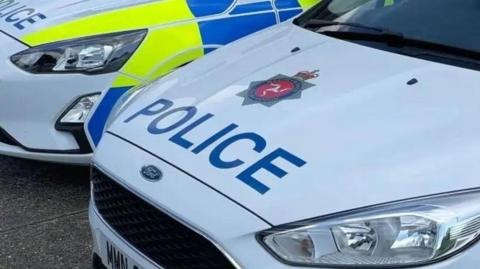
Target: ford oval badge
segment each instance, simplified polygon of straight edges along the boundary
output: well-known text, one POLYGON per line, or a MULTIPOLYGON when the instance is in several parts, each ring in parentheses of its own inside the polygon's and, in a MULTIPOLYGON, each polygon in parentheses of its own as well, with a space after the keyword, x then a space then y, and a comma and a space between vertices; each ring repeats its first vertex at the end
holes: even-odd
POLYGON ((146 165, 141 168, 140 172, 143 178, 149 181, 156 182, 162 179, 163 175, 162 171, 160 169, 153 165, 146 165))

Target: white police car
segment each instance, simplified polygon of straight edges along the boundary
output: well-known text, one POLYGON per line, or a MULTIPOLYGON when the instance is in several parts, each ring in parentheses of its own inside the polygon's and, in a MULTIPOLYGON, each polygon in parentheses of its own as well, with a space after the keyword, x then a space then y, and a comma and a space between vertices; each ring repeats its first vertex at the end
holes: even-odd
POLYGON ((97 268, 219 268, 279 269, 284 268, 386 268, 477 269, 480 262, 479 232, 480 228, 480 139, 480 104, 479 46, 480 9, 477 0, 403 0, 389 3, 373 0, 326 0, 294 21, 285 23, 239 41, 171 74, 125 98, 94 156, 90 217, 94 240, 94 263, 97 268))
POLYGON ((135 0, 95 0, 89 1, 67 0, 0 0, 0 154, 39 160, 89 165, 93 150, 100 140, 108 115, 120 96, 133 87, 147 83, 222 46, 249 34, 289 19, 315 4, 318 0, 135 0))

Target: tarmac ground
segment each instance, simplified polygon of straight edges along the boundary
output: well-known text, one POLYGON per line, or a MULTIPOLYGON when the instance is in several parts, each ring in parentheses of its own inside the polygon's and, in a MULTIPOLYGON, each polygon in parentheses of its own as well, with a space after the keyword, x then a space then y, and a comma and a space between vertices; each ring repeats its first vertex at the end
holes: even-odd
POLYGON ((78 167, 30 161, 4 157, 0 157, 0 269, 50 269, 59 268, 84 269, 91 268, 91 241, 89 229, 87 212, 89 196, 89 167, 78 167))

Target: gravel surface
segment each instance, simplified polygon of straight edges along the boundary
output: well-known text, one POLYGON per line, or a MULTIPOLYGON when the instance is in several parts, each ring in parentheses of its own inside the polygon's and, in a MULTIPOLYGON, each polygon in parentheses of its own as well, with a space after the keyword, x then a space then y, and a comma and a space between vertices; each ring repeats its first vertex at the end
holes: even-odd
POLYGON ((87 213, 89 194, 89 172, 88 168, 52 164, 1 157, 0 159, 0 268, 30 269, 77 268, 90 268, 90 259, 91 243, 87 213))

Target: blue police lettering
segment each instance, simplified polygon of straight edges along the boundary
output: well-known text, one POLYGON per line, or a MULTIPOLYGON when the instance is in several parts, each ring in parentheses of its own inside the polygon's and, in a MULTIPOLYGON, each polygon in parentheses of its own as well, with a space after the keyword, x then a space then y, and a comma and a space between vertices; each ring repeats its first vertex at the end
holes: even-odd
POLYGON ((194 154, 198 154, 220 139, 238 127, 239 126, 235 124, 231 124, 219 131, 203 142, 193 149, 192 151, 194 154))
POLYGON ((152 116, 163 112, 173 106, 173 102, 170 101, 165 99, 160 99, 134 114, 123 122, 127 123, 132 120, 142 115, 145 116, 152 116), (159 105, 163 105, 161 107, 157 107, 159 105), (157 106, 156 110, 153 109, 157 106))
POLYGON ((196 113, 197 111, 198 110, 194 107, 181 107, 166 112, 162 114, 156 118, 150 123, 148 127, 148 131, 153 134, 159 134, 166 133, 182 125, 192 118, 196 113), (167 127, 162 128, 158 128, 158 123, 159 123, 164 119, 171 115, 173 115, 180 112, 186 114, 175 123, 167 127))
POLYGON ((209 113, 193 122, 176 134, 169 139, 172 142, 186 149, 190 148, 190 147, 194 144, 183 137, 196 127, 203 123, 214 116, 214 115, 209 113))
POLYGON ((285 160, 298 167, 301 167, 307 163, 296 156, 281 148, 279 148, 272 152, 240 173, 237 177, 239 179, 259 192, 263 194, 267 192, 270 188, 265 185, 252 176, 259 170, 264 169, 270 172, 279 178, 282 178, 288 174, 286 171, 280 168, 272 163, 275 159, 281 158, 285 160))
POLYGON ((239 159, 231 161, 226 161, 222 160, 220 156, 223 151, 228 147, 234 143, 241 140, 251 140, 254 144, 253 150, 260 153, 264 150, 267 144, 265 139, 259 135, 254 133, 243 133, 236 135, 227 139, 221 143, 213 149, 210 155, 210 163, 216 167, 222 169, 228 169, 240 166, 245 162, 239 159))
POLYGON ((30 16, 20 20, 13 25, 18 29, 21 30, 25 29, 25 25, 24 24, 28 22, 29 24, 33 24, 40 20, 43 20, 47 18, 44 14, 40 13, 37 13, 30 16))
POLYGON ((13 26, 20 30, 25 29, 27 23, 29 24, 33 24, 39 21, 48 18, 43 14, 37 11, 33 8, 26 6, 28 5, 23 5, 19 2, 14 0, 0 0, 0 18, 4 18, 7 23, 11 23, 13 26))
MULTIPOLYGON (((208 113, 193 120, 198 112, 197 108, 192 106, 173 108, 174 104, 172 101, 165 99, 159 99, 127 118, 123 123, 129 123, 134 120, 141 117, 156 117, 147 125, 147 130, 150 134, 157 135, 165 134, 170 132, 185 125, 185 126, 171 136, 168 140, 184 149, 188 150, 197 143, 187 139, 186 135, 214 118, 214 114, 208 113)), ((216 142, 220 141, 210 152, 209 157, 209 161, 212 166, 221 169, 230 169, 244 165, 245 161, 239 158, 227 159, 221 156, 225 150, 240 141, 248 141, 252 143, 252 151, 261 154, 267 147, 267 140, 257 133, 251 132, 244 132, 234 135, 228 136, 231 132, 239 127, 236 123, 231 123, 205 139, 190 151, 195 154, 199 154, 216 142)), ((294 166, 299 168, 305 165, 305 161, 293 154, 281 148, 279 148, 266 155, 258 161, 250 165, 235 177, 262 195, 266 193, 271 189, 254 176, 261 169, 268 171, 277 178, 284 178, 289 172, 273 164, 273 161, 280 158, 289 162, 294 166)))
POLYGON ((2 18, 10 14, 15 11, 26 7, 25 5, 18 7, 19 3, 12 0, 0 0, 0 18, 2 18))
POLYGON ((27 8, 23 9, 16 11, 12 13, 7 17, 6 17, 5 21, 10 23, 15 22, 21 19, 22 17, 18 15, 21 15, 23 13, 25 13, 24 16, 28 16, 27 17, 35 12, 35 10, 31 8, 27 8))

